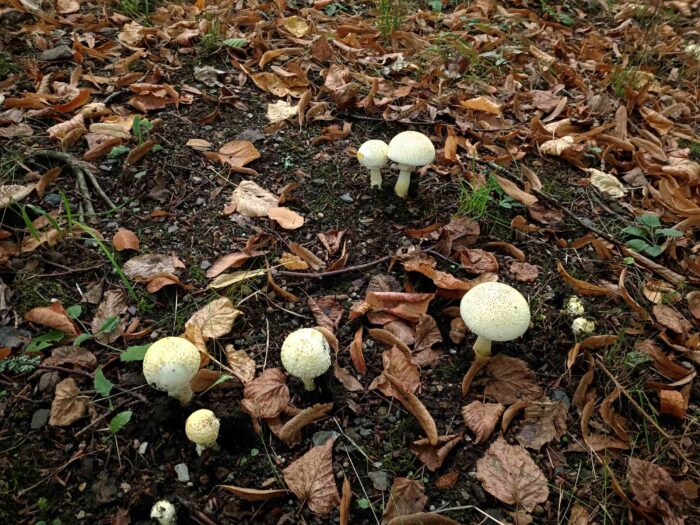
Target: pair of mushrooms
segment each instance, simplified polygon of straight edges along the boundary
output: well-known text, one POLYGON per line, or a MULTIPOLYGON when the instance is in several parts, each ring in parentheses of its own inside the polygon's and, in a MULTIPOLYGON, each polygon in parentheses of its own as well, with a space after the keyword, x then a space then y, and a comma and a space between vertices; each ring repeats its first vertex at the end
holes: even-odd
POLYGON ((400 172, 395 187, 395 194, 402 198, 406 197, 410 184, 411 172, 414 168, 429 165, 435 158, 435 149, 429 138, 421 133, 413 131, 405 131, 395 136, 388 145, 380 140, 370 140, 362 144, 357 153, 359 163, 370 170, 370 181, 371 187, 380 188, 382 183, 381 170, 390 160, 398 164, 400 172))

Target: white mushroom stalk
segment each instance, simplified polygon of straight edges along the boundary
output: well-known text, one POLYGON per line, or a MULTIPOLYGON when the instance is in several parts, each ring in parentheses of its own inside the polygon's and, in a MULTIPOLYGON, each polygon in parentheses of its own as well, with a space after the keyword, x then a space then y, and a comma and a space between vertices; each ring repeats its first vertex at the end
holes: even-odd
POLYGON ((388 150, 388 145, 384 142, 380 140, 369 140, 361 145, 357 152, 357 158, 360 164, 370 170, 370 185, 374 188, 381 188, 382 182, 381 168, 387 164, 388 160, 387 154, 388 150))
POLYGON ((315 389, 314 379, 327 371, 331 364, 330 348, 324 336, 317 330, 310 328, 302 328, 288 335, 282 345, 281 352, 282 363, 287 372, 303 381, 306 390, 310 391, 315 389))
POLYGON ((217 441, 219 432, 220 424, 214 413, 210 410, 205 409, 201 409, 192 413, 188 418, 185 425, 185 430, 187 438, 195 444, 198 455, 201 455, 206 448, 218 449, 217 441))
POLYGON ((175 525, 177 516, 176 509, 173 504, 166 500, 161 500, 154 504, 151 510, 150 517, 158 521, 159 525, 175 525))
POLYGON ((515 339, 523 335, 530 325, 530 310, 527 301, 517 290, 506 284, 497 282, 485 282, 474 287, 464 295, 460 304, 460 314, 467 327, 478 336, 473 348, 477 358, 490 357, 492 341, 507 341, 515 339))
POLYGON ((184 404, 189 402, 193 394, 190 382, 199 369, 201 358, 196 346, 186 339, 179 337, 167 337, 159 340, 150 346, 145 355, 143 362, 143 372, 147 382, 153 387, 159 390, 164 391, 184 404))
POLYGON ((414 168, 429 165, 435 158, 435 149, 429 138, 421 133, 413 131, 405 131, 395 136, 389 143, 388 155, 389 159, 398 164, 400 172, 395 187, 395 192, 398 197, 405 198, 408 193, 411 179, 411 172, 414 168))

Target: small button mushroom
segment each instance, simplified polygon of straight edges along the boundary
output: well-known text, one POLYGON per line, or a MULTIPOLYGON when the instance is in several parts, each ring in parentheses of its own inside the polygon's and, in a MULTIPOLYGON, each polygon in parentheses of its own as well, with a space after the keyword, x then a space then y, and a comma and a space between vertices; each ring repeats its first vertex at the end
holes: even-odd
POLYGON ((583 317, 578 317, 572 321, 572 330, 574 334, 577 338, 590 334, 594 331, 596 326, 594 321, 583 317))
POLYGON ((357 151, 357 158, 360 164, 370 170, 370 183, 372 188, 381 188, 382 180, 381 169, 387 164, 388 160, 387 154, 388 150, 388 145, 384 142, 380 140, 370 140, 363 143, 357 151))
POLYGON ((477 358, 491 356, 491 341, 507 341, 515 339, 523 335, 529 326, 530 318, 530 311, 528 303, 521 293, 514 288, 506 284, 498 282, 484 282, 469 290, 463 297, 460 304, 460 315, 469 329, 478 336, 473 348, 477 358))
POLYGON ((571 296, 566 300, 564 308, 565 313, 571 317, 580 316, 584 314, 585 310, 584 306, 582 302, 579 298, 575 296, 571 296))
POLYGON ((184 404, 189 402, 192 396, 190 382, 200 368, 200 354, 196 346, 186 339, 179 337, 165 337, 152 344, 146 352, 143 362, 143 372, 147 382, 156 389, 167 392, 170 396, 179 400, 184 404))
POLYGON ((395 136, 390 142, 388 148, 388 156, 391 161, 397 163, 400 171, 398 179, 395 186, 395 191, 396 195, 402 198, 406 197, 410 185, 411 175, 411 171, 416 167, 421 167, 430 164, 435 158, 435 149, 432 143, 428 137, 421 133, 413 131, 405 131, 395 136))
POLYGON ((218 446, 216 442, 218 438, 220 423, 213 412, 207 409, 201 409, 192 413, 186 421, 185 428, 186 435, 189 440, 196 444, 197 455, 201 455, 204 449, 209 448, 217 449, 218 446))
POLYGON ((173 504, 166 500, 161 500, 154 504, 151 510, 150 517, 158 521, 159 525, 175 525, 177 516, 176 509, 173 504))
POLYGON ((324 336, 317 330, 310 328, 303 328, 290 333, 282 344, 281 353, 281 360, 287 372, 303 381, 306 390, 310 391, 315 389, 314 379, 327 371, 331 364, 330 348, 324 336))

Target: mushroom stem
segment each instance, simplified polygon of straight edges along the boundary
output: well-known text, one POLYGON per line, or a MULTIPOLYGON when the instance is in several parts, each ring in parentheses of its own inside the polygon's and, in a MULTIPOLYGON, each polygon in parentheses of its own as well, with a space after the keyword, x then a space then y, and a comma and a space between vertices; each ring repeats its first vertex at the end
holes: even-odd
POLYGON ((408 193, 409 185, 410 187, 411 173, 413 166, 403 164, 398 165, 400 172, 395 187, 395 191, 396 195, 404 199, 408 193))
POLYGON ((306 391, 311 391, 315 390, 316 386, 312 377, 309 379, 303 379, 303 381, 304 387, 306 391))
POLYGON ((379 167, 370 168, 370 172, 371 176, 370 181, 371 183, 371 187, 381 188, 382 184, 382 178, 381 171, 379 167))
POLYGON ((476 358, 482 358, 491 356, 491 346, 492 342, 491 340, 481 336, 478 336, 474 344, 473 349, 475 353, 476 358))
POLYGON ((170 395, 181 402, 183 405, 188 403, 192 400, 193 392, 189 384, 183 386, 176 390, 171 392, 170 395))

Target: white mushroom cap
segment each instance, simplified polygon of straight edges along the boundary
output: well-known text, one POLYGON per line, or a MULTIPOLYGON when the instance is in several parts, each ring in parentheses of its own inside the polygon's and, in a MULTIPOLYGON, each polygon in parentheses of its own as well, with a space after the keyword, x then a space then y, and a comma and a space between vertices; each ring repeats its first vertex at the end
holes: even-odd
POLYGON ((186 339, 179 337, 165 337, 152 344, 146 352, 143 362, 143 372, 147 382, 155 388, 163 391, 185 403, 191 399, 192 393, 190 382, 199 369, 201 359, 200 354, 196 346, 186 339))
POLYGON ((194 442, 197 446, 198 454, 205 448, 215 448, 219 432, 220 423, 213 412, 207 409, 201 409, 192 413, 186 421, 185 428, 186 435, 190 441, 194 442))
POLYGON ((578 317, 572 321, 572 330, 575 336, 578 337, 586 335, 594 331, 596 326, 594 321, 583 317, 578 317))
POLYGON ((30 194, 36 186, 35 184, 25 185, 9 184, 11 185, 0 185, 0 208, 8 207, 11 203, 20 201, 30 194))
POLYGON ((506 284, 498 282, 485 282, 475 286, 464 295, 460 304, 460 314, 468 328, 480 338, 482 352, 479 352, 479 339, 474 347, 478 355, 490 355, 490 341, 507 341, 515 339, 523 335, 529 326, 530 318, 530 311, 528 303, 521 293, 514 288, 506 284), (489 341, 487 346, 483 340, 489 341))
POLYGON ((388 160, 387 154, 389 146, 384 142, 380 140, 369 140, 361 145, 357 152, 357 159, 362 166, 369 168, 382 168, 387 164, 388 160))
POLYGON ((176 510, 174 505, 166 500, 161 500, 154 504, 151 510, 150 517, 157 520, 160 525, 175 525, 177 516, 176 510))
POLYGON ((583 315, 585 312, 585 308, 581 300, 577 296, 572 296, 567 299, 565 303, 565 311, 567 315, 574 317, 583 315))
POLYGON ((413 131, 404 131, 395 136, 390 142, 388 148, 388 158, 400 165, 417 167, 429 164, 435 159, 435 150, 434 146, 428 137, 421 133, 413 131))
POLYGON ((303 380, 306 389, 311 391, 315 388, 313 379, 323 374, 331 365, 330 347, 324 336, 317 330, 310 328, 302 328, 288 335, 282 345, 281 352, 281 359, 285 368, 290 374, 303 380))

